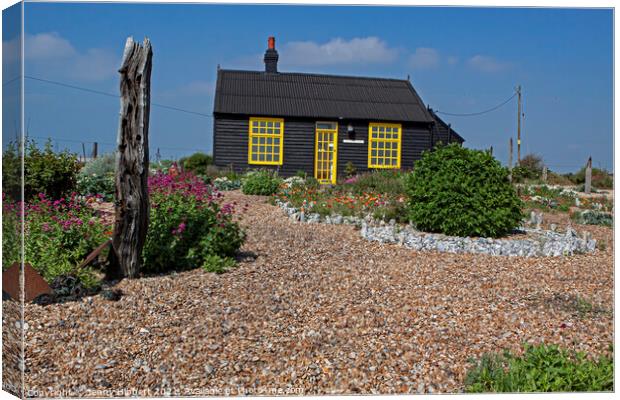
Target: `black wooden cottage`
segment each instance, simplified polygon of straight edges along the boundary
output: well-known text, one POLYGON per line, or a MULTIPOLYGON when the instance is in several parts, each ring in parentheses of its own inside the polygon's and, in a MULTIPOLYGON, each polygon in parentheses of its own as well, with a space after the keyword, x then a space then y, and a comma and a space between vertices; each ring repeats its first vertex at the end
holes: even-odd
POLYGON ((351 162, 358 171, 389 168, 410 169, 423 151, 431 148, 440 141, 461 143, 465 140, 424 104, 409 80, 277 72, 278 55, 273 38, 269 38, 269 46, 264 58, 266 71, 218 70, 214 109, 213 154, 215 166, 231 166, 238 171, 254 168, 276 168, 282 176, 290 176, 302 170, 323 183, 335 183, 338 175, 342 175, 346 164, 351 162))

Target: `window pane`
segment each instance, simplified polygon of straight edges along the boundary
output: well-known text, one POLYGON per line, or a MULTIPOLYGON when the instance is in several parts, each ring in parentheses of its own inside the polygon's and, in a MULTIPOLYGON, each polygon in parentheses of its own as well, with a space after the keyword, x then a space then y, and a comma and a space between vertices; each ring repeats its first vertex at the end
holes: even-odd
POLYGON ((265 155, 265 161, 271 162, 272 160, 272 154, 269 153, 265 155))

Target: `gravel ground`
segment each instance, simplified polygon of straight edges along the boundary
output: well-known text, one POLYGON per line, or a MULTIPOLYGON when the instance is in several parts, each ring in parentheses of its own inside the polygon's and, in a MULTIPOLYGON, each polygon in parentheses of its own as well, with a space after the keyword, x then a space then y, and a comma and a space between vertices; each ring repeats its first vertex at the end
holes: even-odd
POLYGON ((249 231, 239 268, 219 276, 198 270, 122 282, 115 286, 125 293, 117 303, 98 295, 73 302, 47 306, 27 305, 26 384, 34 396, 160 395, 168 391, 175 395, 244 394, 404 393, 461 391, 469 358, 505 348, 518 350, 523 342, 550 342, 595 354, 603 352, 613 339, 613 229, 578 226, 577 231, 586 230, 609 245, 593 254, 562 258, 514 258, 464 254, 419 253, 396 245, 384 245, 364 240, 353 227, 318 224, 306 225, 290 222, 279 208, 267 204, 265 199, 232 192, 226 198, 251 205, 242 222, 249 231), (578 312, 577 295, 594 304, 591 312, 578 312))

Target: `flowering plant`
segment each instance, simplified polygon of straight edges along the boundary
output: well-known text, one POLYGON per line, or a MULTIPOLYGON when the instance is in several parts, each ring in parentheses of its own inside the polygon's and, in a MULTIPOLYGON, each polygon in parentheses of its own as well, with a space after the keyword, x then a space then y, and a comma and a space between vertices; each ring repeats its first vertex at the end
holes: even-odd
POLYGON ((143 272, 160 272, 176 269, 184 269, 201 266, 209 256, 231 257, 241 245, 245 237, 237 222, 233 221, 234 204, 222 204, 222 195, 212 186, 205 184, 203 180, 188 172, 173 174, 158 172, 149 178, 149 193, 151 206, 149 228, 143 252, 143 272))
MULTIPOLYGON (((72 193, 70 197, 55 200, 49 199, 45 194, 40 193, 37 198, 26 204, 3 201, 3 231, 13 233, 17 231, 19 236, 19 219, 23 215, 25 234, 24 246, 25 254, 25 262, 29 263, 50 283, 59 275, 76 274, 85 286, 92 286, 97 283, 91 269, 76 271, 75 267, 95 248, 104 242, 111 234, 111 228, 105 225, 94 210, 87 203, 94 201, 94 197, 79 198, 76 193, 72 193)), ((12 256, 17 258, 3 263, 4 267, 18 260, 18 252, 12 256)))

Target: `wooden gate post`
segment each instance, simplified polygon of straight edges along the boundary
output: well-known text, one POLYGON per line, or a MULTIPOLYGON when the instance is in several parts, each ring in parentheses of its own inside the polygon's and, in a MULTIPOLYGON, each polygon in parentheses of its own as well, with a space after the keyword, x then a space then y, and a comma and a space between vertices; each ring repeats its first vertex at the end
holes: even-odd
POLYGON ((149 159, 148 136, 150 105, 150 84, 152 61, 151 43, 147 37, 142 46, 129 37, 126 42, 121 66, 119 70, 121 99, 120 118, 117 143, 115 182, 116 186, 115 209, 115 222, 108 274, 111 277, 137 277, 141 266, 141 253, 146 239, 149 217, 149 203, 147 182, 149 171, 149 159))
POLYGON ((592 170, 592 159, 593 158, 589 157, 586 167, 585 172, 585 177, 584 192, 588 194, 592 193, 591 192, 591 188, 592 170))

